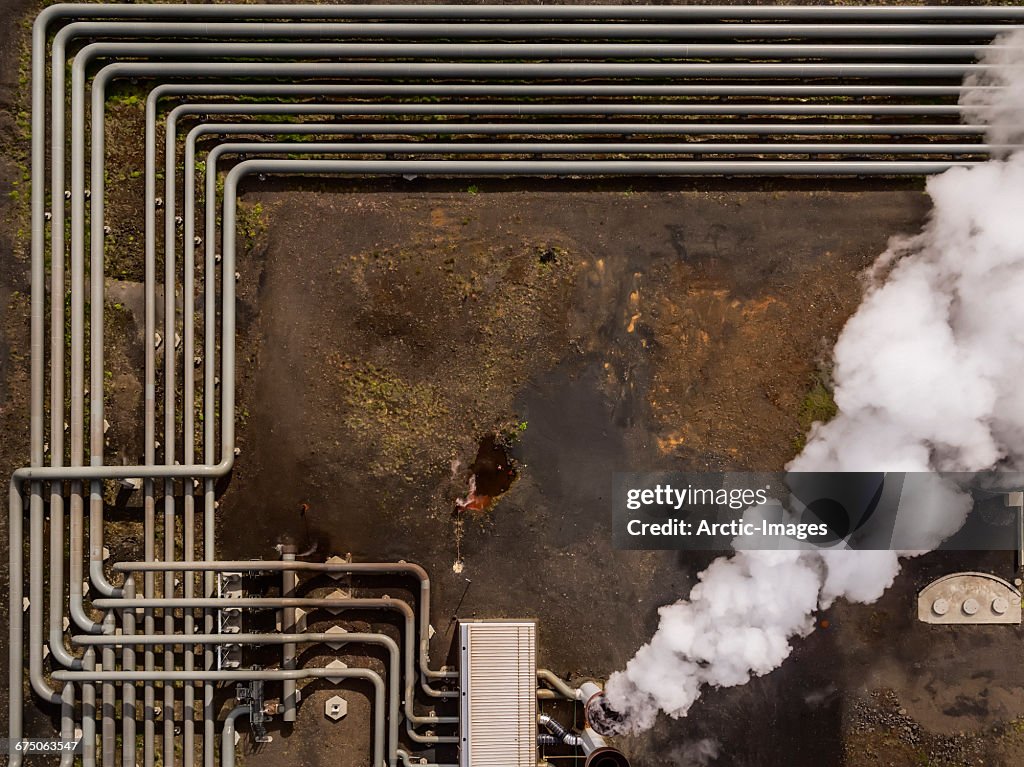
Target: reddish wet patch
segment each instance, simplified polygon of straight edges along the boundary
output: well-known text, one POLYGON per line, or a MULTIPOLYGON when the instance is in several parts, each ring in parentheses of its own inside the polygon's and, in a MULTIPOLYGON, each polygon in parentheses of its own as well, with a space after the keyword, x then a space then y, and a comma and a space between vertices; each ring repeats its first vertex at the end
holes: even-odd
POLYGON ((456 500, 456 512, 470 511, 481 512, 486 510, 504 493, 508 490, 517 475, 516 468, 506 449, 492 433, 481 440, 476 458, 469 468, 469 491, 465 497, 456 500))

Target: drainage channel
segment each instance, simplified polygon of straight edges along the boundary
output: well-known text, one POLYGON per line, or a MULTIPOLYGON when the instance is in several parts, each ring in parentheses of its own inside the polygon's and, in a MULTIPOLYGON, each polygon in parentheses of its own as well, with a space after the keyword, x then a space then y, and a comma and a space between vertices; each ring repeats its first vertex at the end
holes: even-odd
MULTIPOLYGON (((963 121, 961 78, 986 73, 977 53, 1001 33, 1024 26, 1024 9, 1008 7, 265 5, 53 5, 39 14, 33 30, 32 91, 31 464, 15 472, 10 483, 10 738, 22 739, 25 698, 21 684, 27 638, 28 680, 36 698, 61 710, 61 737, 83 733, 82 764, 135 765, 139 719, 144 764, 233 764, 235 719, 245 715, 257 730, 271 710, 262 699, 264 682, 281 693, 275 716, 295 721, 298 680, 333 676, 364 679, 374 688, 372 765, 409 764, 420 748, 453 753, 459 716, 423 714, 424 700, 443 705, 458 695, 458 672, 429 663, 430 581, 423 569, 404 563, 304 562, 285 552, 281 561, 218 562, 215 535, 216 482, 230 473, 235 455, 235 281, 239 185, 249 176, 827 176, 922 175, 982 161, 1009 148, 987 144, 984 124, 963 121), (105 106, 112 83, 126 78, 146 83, 145 190, 138 214, 145 219, 144 453, 135 465, 108 465, 104 453, 105 106), (142 492, 145 532, 140 561, 105 564, 103 482, 120 479, 142 492), (398 644, 385 635, 298 631, 297 610, 319 608, 396 612, 404 628, 398 644), (399 575, 419 583, 417 600, 303 594, 303 578, 323 573, 368 578, 399 575), (298 644, 382 644, 391 658, 384 676, 365 668, 296 668, 298 644), (260 644, 281 646, 280 667, 256 670, 224 663, 228 651, 260 644), (224 596, 241 573, 279 574, 280 597, 224 596), (258 610, 281 611, 281 632, 256 635, 239 630, 243 616, 258 610), (215 686, 240 682, 239 705, 225 719, 220 747, 215 686), (64 302, 47 302, 47 283, 53 296, 70 296, 70 339, 65 339, 64 302), (183 177, 178 179, 179 126, 185 123, 183 177), (218 195, 218 162, 234 157, 218 195), (25 608, 25 514, 28 518, 28 600, 25 608), (165 188, 157 195, 161 142, 165 188), (163 326, 156 324, 163 292, 163 326)), ((580 693, 541 669, 537 696, 578 698, 580 693)))

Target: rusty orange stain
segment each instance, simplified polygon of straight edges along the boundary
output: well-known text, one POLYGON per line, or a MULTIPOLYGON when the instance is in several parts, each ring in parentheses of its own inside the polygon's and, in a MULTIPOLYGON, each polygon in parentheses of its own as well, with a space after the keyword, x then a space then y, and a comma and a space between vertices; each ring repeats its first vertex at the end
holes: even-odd
POLYGON ((686 436, 680 431, 663 438, 657 438, 658 449, 663 453, 669 453, 686 442, 686 436))

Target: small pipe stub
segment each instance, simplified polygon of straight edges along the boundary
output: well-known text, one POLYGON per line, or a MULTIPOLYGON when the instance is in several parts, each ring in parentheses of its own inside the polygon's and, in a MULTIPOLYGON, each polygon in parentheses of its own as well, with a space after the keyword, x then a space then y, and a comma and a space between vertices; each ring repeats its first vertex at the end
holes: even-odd
POLYGON ((298 553, 299 549, 298 545, 293 542, 283 542, 278 545, 280 554, 285 557, 290 555, 294 557, 298 553))

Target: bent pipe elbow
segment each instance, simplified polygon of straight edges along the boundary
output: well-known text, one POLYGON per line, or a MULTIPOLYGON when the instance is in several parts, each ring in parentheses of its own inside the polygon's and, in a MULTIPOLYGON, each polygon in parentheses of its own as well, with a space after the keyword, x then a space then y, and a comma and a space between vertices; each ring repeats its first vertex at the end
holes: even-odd
POLYGON ((235 721, 241 716, 251 714, 253 708, 249 705, 242 705, 234 708, 225 718, 222 732, 221 747, 221 761, 222 767, 233 767, 235 760, 235 721))
POLYGON ((90 583, 105 597, 119 598, 123 596, 123 588, 115 585, 108 580, 103 570, 103 563, 102 559, 91 555, 96 552, 91 552, 89 567, 89 571, 90 583))
POLYGON ((48 642, 48 648, 51 655, 55 661, 65 668, 79 671, 82 667, 82 659, 69 652, 64 642, 64 633, 58 629, 51 631, 48 642))
POLYGON ((69 603, 69 613, 73 624, 77 625, 83 631, 90 634, 103 634, 102 625, 94 620, 85 612, 83 595, 79 593, 72 593, 69 603))
POLYGON ((421 744, 429 745, 446 744, 454 744, 459 742, 459 738, 455 736, 423 735, 417 732, 413 729, 413 722, 408 719, 405 719, 406 734, 411 741, 421 744))
POLYGON ((552 692, 568 700, 576 700, 580 698, 580 694, 579 690, 573 688, 560 677, 548 669, 544 668, 539 668, 536 673, 539 680, 542 680, 554 688, 552 692))
POLYGON ((43 675, 41 670, 30 666, 30 681, 33 692, 44 701, 51 704, 60 704, 62 700, 62 694, 53 689, 43 675))
MULTIPOLYGON (((22 664, 24 657, 24 611, 22 600, 24 593, 23 585, 24 531, 24 497, 22 491, 22 479, 18 477, 20 470, 16 470, 9 483, 9 520, 11 534, 9 544, 9 576, 10 580, 9 589, 10 602, 9 609, 9 659, 11 678, 12 702, 20 707, 21 701, 20 697, 21 683, 16 681, 23 672, 22 664), (17 700, 13 694, 14 689, 19 691, 17 700)), ((32 651, 30 655, 30 683, 34 692, 49 703, 59 703, 62 697, 48 683, 43 676, 37 657, 40 653, 32 651)), ((10 721, 10 734, 15 737, 21 737, 21 718, 19 709, 17 717, 12 710, 10 721)), ((12 752, 11 765, 20 762, 20 753, 16 761, 12 752)), ((33 609, 42 609, 40 605, 33 609)))

